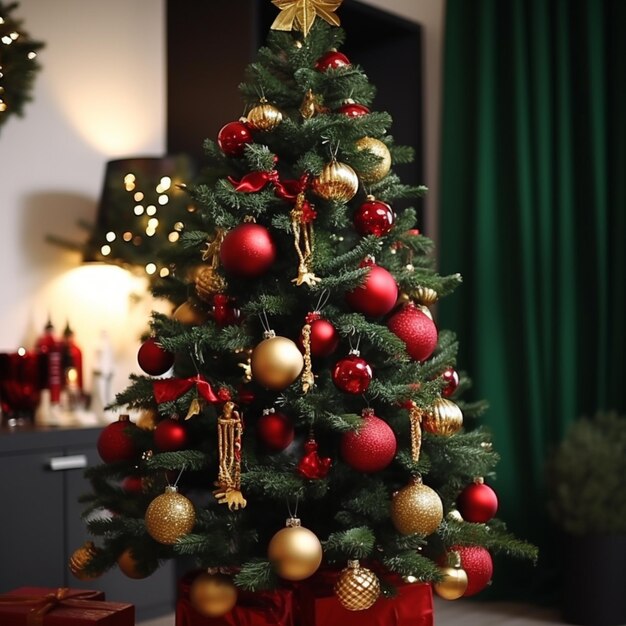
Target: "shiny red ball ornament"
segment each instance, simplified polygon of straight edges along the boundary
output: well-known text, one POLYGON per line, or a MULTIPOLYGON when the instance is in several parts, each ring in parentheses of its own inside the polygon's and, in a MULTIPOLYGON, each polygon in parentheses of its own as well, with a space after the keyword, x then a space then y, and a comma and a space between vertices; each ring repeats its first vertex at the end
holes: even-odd
POLYGON ((139 429, 134 423, 130 421, 128 415, 120 415, 118 421, 107 425, 101 432, 98 438, 97 447, 101 459, 106 463, 112 463, 122 461, 130 461, 137 458, 139 452, 130 433, 139 429))
POLYGON ((243 223, 228 232, 225 237, 220 248, 220 260, 226 272, 240 278, 256 278, 267 272, 274 262, 276 257, 276 247, 268 229, 261 225, 254 223, 243 223))
POLYGON ((472 596, 485 589, 491 580, 493 575, 493 561, 489 552, 481 546, 452 546, 449 551, 455 551, 460 554, 461 562, 461 568, 466 572, 468 580, 468 586, 463 596, 472 596))
POLYGON ((279 452, 285 450, 292 442, 294 438, 294 427, 292 419, 288 416, 282 413, 274 411, 268 411, 263 414, 257 422, 257 436, 264 446, 273 452, 279 452))
POLYGON ((154 442, 159 451, 164 452, 171 452, 183 449, 187 443, 187 433, 184 424, 175 419, 168 418, 161 421, 156 425, 154 432, 154 442))
POLYGON ((457 508, 465 521, 476 523, 485 523, 492 519, 496 515, 498 508, 498 498, 494 490, 489 486, 480 481, 478 481, 465 487, 461 492, 457 498, 457 508))
POLYGON ((366 473, 371 473, 381 471, 389 465, 395 456, 397 445, 396 437, 393 431, 385 421, 374 415, 372 409, 364 411, 363 421, 358 430, 345 432, 342 437, 340 446, 342 457, 345 463, 354 469, 366 473))
POLYGON ((320 317, 318 313, 307 316, 306 321, 310 326, 310 348, 312 357, 322 358, 330 356, 337 349, 340 339, 337 329, 328 321, 320 317))
POLYGON ((318 59, 315 66, 317 70, 323 72, 329 69, 336 69, 342 67, 350 66, 351 64, 347 56, 340 52, 335 50, 331 50, 318 59))
POLYGON ((222 327, 239 323, 241 316, 240 309, 236 307, 234 298, 228 296, 224 294, 217 294, 213 296, 213 319, 218 326, 222 327))
POLYGON ((458 372, 453 368, 449 367, 442 373, 442 377, 446 383, 446 385, 441 392, 444 397, 448 397, 452 396, 458 387, 460 380, 458 372))
POLYGON ((335 385, 341 390, 347 393, 356 394, 362 394, 367 390, 371 382, 373 375, 372 368, 364 359, 360 357, 358 352, 353 351, 346 357, 338 361, 335 365, 332 372, 332 378, 335 385))
POLYGON ((128 494, 139 494, 143 493, 143 488, 144 484, 143 480, 141 476, 131 475, 124 478, 121 484, 122 490, 128 494))
POLYGON ((217 141, 220 148, 226 156, 234 157, 238 157, 242 156, 246 145, 253 142, 253 137, 250 131, 246 125, 239 121, 234 121, 223 126, 218 133, 217 141))
POLYGON ((152 376, 158 376, 164 374, 171 368, 174 363, 174 355, 170 352, 162 348, 155 338, 148 338, 140 347, 137 356, 138 364, 145 373, 152 376))
POLYGON ((350 307, 356 311, 372 317, 379 317, 385 315, 391 311, 395 305, 398 297, 398 288, 394 277, 384 268, 377 265, 372 261, 365 260, 360 267, 369 267, 370 269, 363 283, 352 291, 346 294, 346 299, 350 307))
POLYGON ((395 220, 395 215, 390 205, 384 202, 377 200, 372 196, 368 196, 367 201, 360 205, 356 210, 353 217, 355 228, 359 234, 363 236, 372 235, 379 237, 388 233, 393 227, 395 220))
POLYGON ((370 113, 370 109, 364 105, 352 101, 348 101, 341 105, 338 111, 349 117, 360 117, 366 115, 370 113))
POLYGON ((404 341, 408 354, 416 361, 424 361, 431 356, 437 344, 438 334, 436 326, 430 318, 411 302, 405 305, 388 320, 387 325, 391 331, 404 341))

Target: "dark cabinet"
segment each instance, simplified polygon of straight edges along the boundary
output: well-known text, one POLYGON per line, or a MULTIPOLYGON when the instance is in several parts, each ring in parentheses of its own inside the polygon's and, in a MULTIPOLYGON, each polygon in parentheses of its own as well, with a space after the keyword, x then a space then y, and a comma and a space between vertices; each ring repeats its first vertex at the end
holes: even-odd
POLYGON ((77 501, 79 496, 90 489, 84 475, 84 468, 99 463, 96 447, 99 428, 24 431, 20 432, 0 431, 0 593, 22 586, 69 587, 103 590, 109 600, 136 604, 137 619, 156 617, 172 611, 175 600, 176 573, 172 562, 167 562, 147 580, 130 580, 116 569, 93 581, 80 581, 74 578, 67 567, 68 557, 89 537, 81 517, 82 506, 77 501))

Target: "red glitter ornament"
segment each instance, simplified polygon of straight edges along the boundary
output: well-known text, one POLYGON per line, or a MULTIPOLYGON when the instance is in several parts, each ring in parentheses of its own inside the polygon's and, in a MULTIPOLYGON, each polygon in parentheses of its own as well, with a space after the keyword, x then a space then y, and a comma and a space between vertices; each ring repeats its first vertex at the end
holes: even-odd
POLYGON ((220 148, 226 156, 235 157, 243 156, 245 145, 253 142, 253 137, 250 131, 246 125, 239 121, 234 121, 223 126, 218 133, 217 141, 220 148))
POLYGON ((158 423, 154 431, 154 442, 157 448, 163 452, 169 452, 181 450, 186 446, 187 440, 187 433, 184 424, 175 419, 168 418, 163 420, 158 423))
POLYGON ((481 546, 452 546, 449 551, 455 551, 460 554, 461 562, 461 567, 465 570, 468 580, 468 586, 463 596, 472 596, 480 592, 488 585, 492 578, 493 574, 493 561, 489 552, 481 546))
POLYGON ((117 422, 114 422, 106 426, 101 432, 98 438, 97 447, 100 456, 105 463, 111 463, 121 461, 129 461, 133 460, 137 457, 139 452, 131 436, 128 431, 138 430, 138 427, 130 420, 128 415, 120 415, 117 422))
POLYGON ((351 308, 356 311, 372 317, 380 317, 390 312, 396 304, 398 296, 398 288, 394 277, 384 268, 377 265, 372 260, 364 260, 359 267, 369 267, 370 269, 363 283, 352 291, 346 294, 346 299, 351 308))
POLYGON ((355 102, 351 100, 348 100, 341 105, 338 111, 349 117, 360 117, 370 113, 370 109, 364 105, 355 102))
POLYGON ((446 381, 446 385, 441 392, 444 397, 448 397, 452 396, 458 387, 460 380, 459 375, 455 369, 449 366, 442 374, 442 378, 446 381))
POLYGON ((352 351, 348 356, 340 360, 336 363, 332 373, 332 377, 333 381, 338 388, 346 393, 357 394, 364 393, 368 388, 371 382, 373 375, 372 368, 364 359, 360 358, 358 351, 352 351))
POLYGON ((462 516, 465 521, 476 523, 486 523, 496 515, 498 507, 498 499, 494 490, 479 479, 478 478, 475 482, 465 487, 461 492, 457 498, 457 507, 462 516))
POLYGON ((152 376, 158 376, 164 374, 171 368, 174 363, 174 355, 170 352, 162 348, 155 338, 148 338, 140 347, 137 356, 138 364, 145 373, 152 376))
POLYGON ((388 328, 405 342, 408 354, 416 361, 424 361, 431 356, 437 344, 438 334, 434 322, 413 303, 409 302, 390 318, 387 323, 388 328))
POLYGON ((341 440, 341 454, 344 461, 352 468, 362 472, 371 473, 383 470, 391 463, 395 455, 397 447, 396 437, 389 425, 385 421, 374 415, 373 411, 370 409, 363 412, 363 420, 358 430, 345 432, 341 440))
POLYGON ((384 202, 375 199, 374 196, 368 196, 367 201, 360 205, 356 210, 353 217, 355 227, 358 233, 364 236, 370 235, 381 236, 388 233, 392 228, 395 221, 395 215, 390 205, 384 202))
POLYGON ((347 56, 340 52, 335 50, 331 50, 318 59, 315 66, 317 70, 323 72, 329 69, 336 69, 342 67, 350 66, 351 64, 347 56))
POLYGON ((276 255, 276 247, 268 229, 261 225, 254 223, 243 223, 228 232, 224 239, 220 248, 220 259, 225 271, 237 277, 244 278, 256 278, 267 272, 274 262, 276 255))
POLYGON ((257 435, 260 441, 272 452, 279 452, 284 450, 290 445, 294 438, 294 428, 292 419, 284 414, 271 409, 264 412, 257 422, 256 429, 257 435))

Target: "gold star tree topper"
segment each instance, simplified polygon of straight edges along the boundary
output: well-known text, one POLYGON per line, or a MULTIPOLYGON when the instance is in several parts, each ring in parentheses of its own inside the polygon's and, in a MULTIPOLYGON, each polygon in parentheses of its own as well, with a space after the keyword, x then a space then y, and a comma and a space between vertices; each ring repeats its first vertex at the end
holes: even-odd
POLYGON ((307 36, 317 16, 319 16, 330 24, 336 26, 340 26, 340 20, 334 13, 341 4, 343 0, 272 0, 273 4, 278 7, 281 11, 272 25, 271 28, 275 30, 288 31, 295 30, 302 31, 305 37, 307 36))

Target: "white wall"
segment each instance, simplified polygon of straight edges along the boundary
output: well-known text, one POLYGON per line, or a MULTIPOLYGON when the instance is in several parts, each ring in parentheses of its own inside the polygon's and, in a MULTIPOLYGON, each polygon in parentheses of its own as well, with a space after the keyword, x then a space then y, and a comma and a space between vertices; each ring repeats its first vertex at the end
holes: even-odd
POLYGON ((46 234, 54 234, 76 240, 85 240, 85 233, 76 227, 77 219, 93 220, 106 160, 138 154, 158 155, 164 152, 165 109, 164 0, 53 0, 21 0, 15 13, 31 36, 47 43, 38 56, 43 68, 37 77, 33 102, 26 105, 24 118, 9 119, 0 132, 0 203, 2 231, 0 250, 0 351, 11 351, 20 345, 30 346, 41 330, 49 313, 59 331, 69 318, 84 349, 88 368, 98 334, 102 328, 112 331, 115 351, 120 363, 114 387, 122 389, 135 356, 138 334, 145 324, 145 313, 127 316, 132 309, 151 309, 144 301, 137 306, 128 298, 131 291, 142 291, 142 286, 120 270, 78 270, 79 257, 43 242, 46 234))

